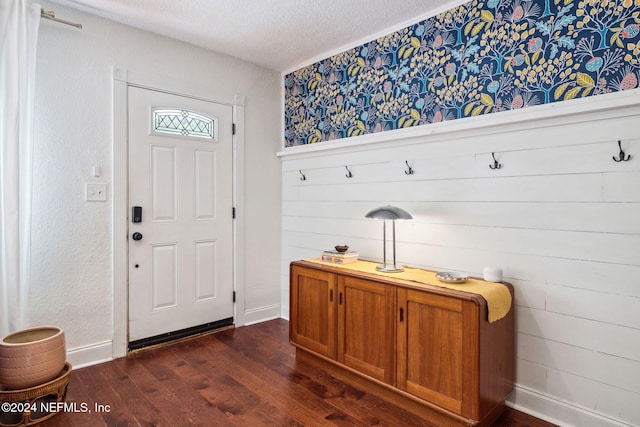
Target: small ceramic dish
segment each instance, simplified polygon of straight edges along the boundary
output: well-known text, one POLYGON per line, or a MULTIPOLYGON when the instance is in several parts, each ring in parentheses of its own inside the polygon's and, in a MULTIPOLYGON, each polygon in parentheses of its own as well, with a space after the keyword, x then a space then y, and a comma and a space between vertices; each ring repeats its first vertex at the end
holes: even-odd
POLYGON ((453 272, 436 272, 436 278, 441 281, 448 283, 462 283, 466 282, 470 276, 459 273, 453 272))

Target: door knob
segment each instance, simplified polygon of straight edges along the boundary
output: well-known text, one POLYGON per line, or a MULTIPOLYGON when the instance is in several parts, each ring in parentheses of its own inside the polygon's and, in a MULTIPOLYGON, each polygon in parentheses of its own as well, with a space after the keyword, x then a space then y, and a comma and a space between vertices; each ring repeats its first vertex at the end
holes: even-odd
POLYGON ((142 239, 143 235, 139 232, 134 232, 132 236, 133 240, 134 240, 138 241, 142 239))

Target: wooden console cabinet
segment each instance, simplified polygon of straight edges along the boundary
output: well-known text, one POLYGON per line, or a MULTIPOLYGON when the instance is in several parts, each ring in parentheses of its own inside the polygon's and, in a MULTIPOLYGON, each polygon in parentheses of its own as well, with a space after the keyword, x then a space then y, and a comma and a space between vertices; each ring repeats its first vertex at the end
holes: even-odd
MULTIPOLYGON (((342 379, 366 388, 440 426, 449 425, 490 426, 504 410, 504 401, 513 388, 514 364, 514 325, 513 306, 505 317, 492 323, 487 322, 487 303, 480 295, 398 279, 391 273, 385 275, 365 273, 306 261, 296 261, 290 265, 290 341, 296 348, 298 357, 326 368, 342 379)), ((512 295, 512 285, 505 283, 512 295)))

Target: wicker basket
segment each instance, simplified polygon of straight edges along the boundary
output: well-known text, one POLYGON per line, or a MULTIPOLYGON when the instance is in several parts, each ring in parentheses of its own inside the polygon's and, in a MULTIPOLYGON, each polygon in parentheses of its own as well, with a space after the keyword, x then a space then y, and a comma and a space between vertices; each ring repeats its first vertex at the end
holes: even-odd
POLYGON ((72 367, 69 363, 66 363, 60 375, 54 379, 46 383, 26 389, 18 390, 6 390, 0 386, 0 401, 4 405, 0 412, 0 427, 30 426, 50 418, 57 414, 57 411, 46 411, 47 407, 51 407, 49 402, 64 402, 66 397, 66 392, 70 379, 72 367), (10 411, 3 410, 7 403, 14 404, 10 411), (20 409, 25 409, 21 413, 20 409))

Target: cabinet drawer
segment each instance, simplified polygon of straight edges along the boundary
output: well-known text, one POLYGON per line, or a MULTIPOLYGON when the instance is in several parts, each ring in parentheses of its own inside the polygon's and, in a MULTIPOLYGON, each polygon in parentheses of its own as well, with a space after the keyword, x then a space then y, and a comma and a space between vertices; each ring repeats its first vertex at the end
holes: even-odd
POLYGON ((472 337, 478 332, 473 326, 473 313, 468 313, 469 308, 473 311, 473 305, 458 299, 414 290, 398 289, 398 304, 402 314, 398 330, 398 370, 397 377, 398 387, 414 395, 458 414, 462 414, 464 398, 474 392, 471 387, 476 380, 472 373, 477 367, 477 341, 472 337))
POLYGON ((396 291, 395 287, 365 280, 340 275, 338 279, 338 361, 376 379, 395 385, 395 313, 396 291))
POLYGON ((336 313, 335 309, 336 287, 336 275, 318 270, 295 267, 291 267, 290 295, 291 299, 290 316, 290 337, 291 341, 329 358, 336 358, 336 313))

